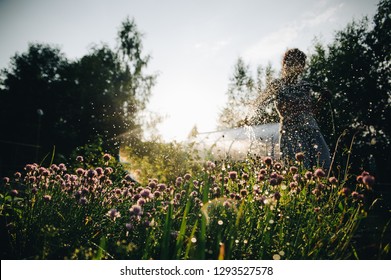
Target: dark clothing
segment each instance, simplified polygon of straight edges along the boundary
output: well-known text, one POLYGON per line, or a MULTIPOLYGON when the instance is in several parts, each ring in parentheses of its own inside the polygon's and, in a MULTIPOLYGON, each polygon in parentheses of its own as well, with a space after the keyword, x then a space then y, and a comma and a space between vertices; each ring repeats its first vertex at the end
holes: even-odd
POLYGON ((290 161, 295 159, 295 154, 299 152, 303 152, 305 156, 304 164, 306 168, 310 168, 315 165, 319 165, 329 169, 330 163, 330 154, 329 149, 320 131, 313 112, 313 97, 311 97, 311 91, 318 91, 316 86, 302 80, 291 82, 285 81, 281 79, 275 79, 267 89, 262 102, 274 102, 276 108, 280 117, 280 139, 279 139, 281 159, 290 161))

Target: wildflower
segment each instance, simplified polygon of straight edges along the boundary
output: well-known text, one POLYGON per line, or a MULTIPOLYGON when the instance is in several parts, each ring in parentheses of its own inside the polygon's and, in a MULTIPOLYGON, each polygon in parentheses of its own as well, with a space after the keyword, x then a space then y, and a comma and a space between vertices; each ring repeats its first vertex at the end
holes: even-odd
POLYGON ((319 178, 325 177, 326 175, 324 171, 320 168, 319 168, 314 171, 314 175, 319 178))
POLYGON ((291 166, 289 169, 292 174, 296 174, 298 172, 298 168, 295 166, 291 166))
POLYGON ((4 177, 3 180, 4 184, 8 184, 10 181, 9 177, 4 177))
POLYGON ((110 161, 111 157, 111 155, 106 153, 105 155, 104 153, 103 160, 106 162, 110 161))
POLYGON ((360 175, 359 176, 358 175, 356 179, 357 183, 362 184, 363 182, 363 177, 364 176, 360 175))
POLYGON ((34 176, 30 176, 29 178, 29 182, 31 183, 35 183, 37 180, 38 179, 34 176))
POLYGON ((230 208, 232 205, 230 201, 226 200, 225 202, 224 200, 223 206, 226 208, 230 208))
POLYGON ((50 175, 50 171, 47 169, 43 167, 42 166, 39 170, 39 172, 42 176, 47 177, 50 175))
POLYGON ((301 177, 300 174, 297 174, 293 175, 293 177, 294 181, 299 182, 301 181, 301 177))
POLYGON ((133 225, 130 223, 126 223, 125 226, 128 231, 132 230, 133 229, 133 225))
POLYGON ((106 215, 111 219, 114 221, 117 220, 115 219, 121 217, 121 215, 119 211, 116 210, 118 209, 110 209, 107 213, 106 215))
POLYGON ((34 170, 34 165, 32 164, 28 164, 23 168, 28 172, 30 172, 34 170))
POLYGON ((242 197, 246 197, 248 193, 246 189, 242 189, 240 190, 240 194, 242 197))
POLYGON ((243 173, 242 176, 243 180, 247 181, 249 179, 249 175, 247 173, 243 173))
POLYGON ((77 168, 76 172, 79 176, 83 175, 85 171, 84 170, 83 168, 77 168))
POLYGON ((232 180, 236 180, 237 176, 237 172, 235 171, 230 171, 229 174, 229 178, 232 180))
POLYGON ((164 184, 162 183, 157 186, 159 191, 163 192, 164 191, 166 190, 167 186, 164 184))
POLYGON ((148 187, 152 190, 156 188, 156 186, 157 186, 155 181, 153 180, 151 180, 148 185, 148 187))
POLYGON ((97 176, 102 176, 104 172, 103 168, 99 167, 98 167, 95 169, 97 176))
POLYGON ((33 193, 31 194, 36 194, 38 191, 39 190, 35 187, 33 187, 31 191, 33 193))
POLYGON ((309 171, 308 170, 305 174, 305 176, 307 180, 311 180, 313 176, 313 173, 309 171))
POLYGON ((300 152, 298 153, 296 153, 295 157, 298 162, 303 162, 304 160, 304 153, 300 152))
POLYGON ((338 180, 334 177, 330 177, 329 180, 329 182, 333 185, 337 184, 338 182, 338 180))
POLYGON ((298 183, 296 182, 290 182, 289 187, 292 189, 294 189, 298 187, 298 183))
POLYGON ((143 206, 146 202, 144 198, 140 198, 137 200, 137 204, 141 206, 143 206))
POLYGON ((266 170, 262 168, 262 169, 259 170, 259 174, 265 175, 267 172, 266 170))
POLYGON ((352 198, 354 199, 358 199, 359 195, 359 193, 355 191, 354 190, 351 194, 352 198))
POLYGON ((89 171, 88 169, 87 175, 89 178, 93 178, 94 177, 97 175, 96 171, 92 169, 90 169, 89 171))
POLYGON ((15 189, 14 189, 10 191, 11 196, 14 197, 15 197, 19 194, 17 190, 15 189))
POLYGON ((273 161, 272 162, 272 158, 270 157, 266 157, 264 158, 264 162, 267 166, 271 166, 273 161))
POLYGON ((104 171, 104 173, 107 177, 108 176, 112 174, 114 170, 110 167, 106 167, 104 171))
POLYGON ((51 201, 52 197, 49 195, 44 195, 43 198, 44 201, 47 202, 51 201))
POLYGON ((320 207, 315 207, 314 210, 315 213, 318 213, 320 211, 320 207))
POLYGON ((51 170, 55 172, 59 171, 59 167, 55 164, 52 164, 50 168, 51 170))
POLYGON ((321 192, 319 188, 316 188, 312 190, 312 194, 316 196, 317 197, 321 195, 321 192))
POLYGON ((211 170, 215 169, 216 166, 215 163, 214 163, 211 161, 207 161, 206 164, 206 169, 211 170))
POLYGON ((133 205, 129 210, 131 215, 137 216, 141 216, 142 214, 142 209, 140 205, 133 205))
POLYGON ((273 198, 274 196, 274 199, 278 201, 279 199, 280 201, 281 195, 279 192, 275 192, 277 193, 274 193, 273 198))
POLYGON ((176 179, 176 183, 175 183, 178 188, 182 183, 183 180, 182 177, 177 177, 176 179))
POLYGON ((275 163, 274 166, 274 167, 276 170, 280 170, 282 167, 283 166, 279 163, 275 163))
POLYGON ((264 180, 265 178, 266 177, 262 174, 259 174, 258 177, 258 181, 260 182, 264 180))
POLYGON ((76 159, 76 161, 81 162, 85 161, 84 160, 82 156, 77 156, 76 159))
POLYGON ((150 190, 145 188, 146 189, 141 190, 140 193, 141 197, 146 198, 150 198, 151 196, 151 194, 150 190))
POLYGON ((21 174, 20 172, 16 172, 14 175, 14 176, 16 179, 20 179, 22 175, 21 174))
POLYGON ((273 178, 273 177, 269 180, 269 184, 272 186, 274 186, 278 185, 278 181, 277 178, 273 178))
POLYGON ((66 165, 64 163, 60 163, 58 166, 60 170, 64 172, 67 171, 66 165))
POLYGON ((82 205, 86 205, 87 203, 87 199, 85 197, 81 197, 79 201, 80 204, 82 205))
POLYGON ((190 180, 191 176, 191 175, 187 173, 187 174, 184 175, 184 179, 187 181, 190 180))
POLYGON ((153 195, 155 198, 159 198, 161 196, 161 192, 159 191, 155 191, 153 194, 153 195))
POLYGON ((373 187, 375 183, 375 177, 370 175, 365 175, 367 176, 363 176, 363 182, 369 189, 373 187))

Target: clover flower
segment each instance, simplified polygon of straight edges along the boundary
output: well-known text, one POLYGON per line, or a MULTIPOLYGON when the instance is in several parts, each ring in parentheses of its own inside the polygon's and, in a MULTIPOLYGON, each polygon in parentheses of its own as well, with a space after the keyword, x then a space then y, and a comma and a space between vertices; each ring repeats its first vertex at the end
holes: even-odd
POLYGON ((235 171, 230 171, 229 174, 229 178, 232 180, 236 180, 237 176, 237 172, 235 171))
POLYGON ((65 164, 64 163, 60 163, 58 166, 60 170, 64 172, 67 171, 67 168, 65 164))
POLYGON ((305 158, 304 153, 300 152, 299 152, 297 153, 296 153, 295 157, 298 162, 303 162, 304 160, 304 156, 305 158))
POLYGON ((141 197, 146 198, 150 198, 151 196, 151 191, 149 189, 145 188, 144 190, 143 188, 140 192, 141 197))
POLYGON ((106 162, 110 161, 111 157, 111 155, 106 153, 105 155, 104 153, 103 160, 106 162))
POLYGON ((110 209, 107 213, 106 215, 111 219, 114 221, 118 218, 122 216, 121 215, 120 212, 116 209, 110 209))
POLYGON ((332 185, 336 185, 338 182, 337 178, 333 177, 331 177, 330 176, 329 181, 332 185))
POLYGON ((18 196, 19 192, 15 189, 14 189, 10 191, 11 196, 14 197, 18 196))
POLYGON ((79 156, 76 157, 76 161, 81 162, 85 161, 84 160, 83 157, 79 155, 79 156))
POLYGON ((245 189, 241 189, 240 191, 240 195, 243 197, 246 197, 248 193, 249 192, 245 189))
POLYGON ((249 175, 247 173, 243 173, 242 175, 242 179, 246 181, 250 180, 249 179, 249 175))
POLYGON ((273 161, 271 157, 266 157, 264 158, 264 162, 267 166, 271 166, 273 161))
POLYGON ((319 168, 314 171, 314 175, 319 178, 322 178, 326 176, 326 173, 320 168, 319 168))
POLYGON ((291 166, 289 169, 292 174, 296 174, 298 172, 298 168, 295 166, 291 166))
POLYGON ((375 182, 375 177, 370 175, 363 176, 363 180, 362 178, 364 184, 369 188, 372 188, 374 186, 375 182))
POLYGON ((76 172, 79 176, 83 175, 85 171, 84 170, 83 168, 78 168, 77 167, 76 172))
POLYGON ((141 216, 143 212, 142 213, 142 209, 140 205, 133 205, 129 210, 130 214, 136 216, 141 216))

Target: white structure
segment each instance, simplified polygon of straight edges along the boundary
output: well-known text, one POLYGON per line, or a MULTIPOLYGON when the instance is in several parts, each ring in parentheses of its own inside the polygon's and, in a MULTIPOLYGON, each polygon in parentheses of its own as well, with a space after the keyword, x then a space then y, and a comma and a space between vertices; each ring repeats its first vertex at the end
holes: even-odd
POLYGON ((253 126, 248 126, 212 132, 200 133, 195 137, 188 140, 189 143, 194 143, 194 147, 198 150, 203 158, 222 159, 229 157, 235 159, 244 159, 248 153, 263 156, 270 156, 274 158, 278 158, 279 152, 278 138, 279 138, 279 123, 271 123, 269 124, 253 126))

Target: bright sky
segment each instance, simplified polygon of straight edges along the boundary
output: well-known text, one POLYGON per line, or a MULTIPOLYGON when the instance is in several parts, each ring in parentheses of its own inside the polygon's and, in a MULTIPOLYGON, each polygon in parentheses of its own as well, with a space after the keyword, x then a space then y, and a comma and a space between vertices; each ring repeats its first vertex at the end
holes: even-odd
POLYGON ((128 16, 135 19, 139 29, 143 34, 144 51, 152 56, 148 69, 150 73, 159 73, 157 84, 153 90, 153 96, 148 107, 149 111, 166 116, 165 121, 157 128, 165 140, 180 140, 186 138, 193 126, 197 125, 199 132, 214 131, 218 115, 225 103, 228 84, 236 60, 240 56, 255 69, 258 64, 266 65, 269 61, 278 70, 282 53, 288 48, 297 47, 306 52, 310 52, 315 37, 326 43, 331 41, 335 32, 344 28, 353 18, 358 20, 365 16, 372 17, 376 11, 378 0, 299 0, 295 1, 273 0, 117 0, 0 0, 0 68, 6 67, 11 56, 18 52, 26 51, 29 42, 43 42, 57 45, 70 58, 79 58, 86 54, 91 44, 103 42, 113 46, 120 23, 128 16))

